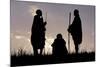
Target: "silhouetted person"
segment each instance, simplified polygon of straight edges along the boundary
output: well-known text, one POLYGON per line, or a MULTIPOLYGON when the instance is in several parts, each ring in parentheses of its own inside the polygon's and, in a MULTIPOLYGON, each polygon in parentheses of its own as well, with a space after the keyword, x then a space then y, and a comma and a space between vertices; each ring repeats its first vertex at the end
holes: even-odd
POLYGON ((79 12, 76 8, 74 11, 74 16, 75 16, 72 24, 69 26, 68 31, 70 33, 71 33, 75 46, 76 54, 78 53, 79 48, 79 44, 83 43, 82 42, 82 29, 81 20, 79 14, 79 12))
POLYGON ((53 49, 53 51, 52 49, 53 55, 57 57, 58 56, 62 57, 66 55, 67 55, 66 43, 64 39, 63 39, 61 34, 57 34, 57 36, 52 45, 51 45, 53 49))
POLYGON ((33 48, 34 54, 34 55, 38 55, 38 49, 40 49, 40 53, 41 55, 45 44, 45 35, 46 27, 45 29, 46 22, 43 22, 42 12, 39 8, 36 12, 36 16, 35 14, 34 18, 31 31, 31 43, 33 48))

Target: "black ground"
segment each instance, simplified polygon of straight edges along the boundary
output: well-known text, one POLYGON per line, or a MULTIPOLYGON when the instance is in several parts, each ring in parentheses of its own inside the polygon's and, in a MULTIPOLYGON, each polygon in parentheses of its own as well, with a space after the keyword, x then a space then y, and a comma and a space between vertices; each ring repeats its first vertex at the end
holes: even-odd
POLYGON ((28 55, 23 55, 17 56, 15 55, 11 56, 11 66, 19 66, 32 65, 36 65, 47 64, 51 64, 62 63, 66 63, 79 62, 91 61, 95 61, 95 53, 94 52, 90 53, 88 53, 84 52, 86 53, 82 53, 75 55, 77 54, 68 54, 67 56, 61 57, 55 57, 51 55, 38 56, 28 55))

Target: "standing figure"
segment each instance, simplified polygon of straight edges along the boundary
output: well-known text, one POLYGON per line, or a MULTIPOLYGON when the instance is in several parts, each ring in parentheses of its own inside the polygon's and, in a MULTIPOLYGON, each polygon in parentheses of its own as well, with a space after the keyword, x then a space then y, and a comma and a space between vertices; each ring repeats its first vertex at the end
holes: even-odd
POLYGON ((41 55, 45 44, 45 35, 46 27, 45 29, 46 24, 47 23, 43 21, 42 12, 39 8, 36 12, 36 15, 34 17, 31 31, 31 43, 33 48, 34 54, 34 55, 38 55, 38 49, 40 49, 40 53, 41 55))
POLYGON ((57 57, 65 57, 63 56, 67 55, 66 43, 61 34, 57 34, 57 38, 56 38, 51 46, 52 46, 53 50, 52 51, 54 56, 57 57))
POLYGON ((82 29, 81 20, 79 14, 79 12, 76 8, 74 11, 74 16, 75 16, 72 24, 69 26, 68 31, 70 33, 71 33, 74 43, 76 52, 76 54, 78 54, 79 46, 80 43, 81 45, 82 41, 82 29))

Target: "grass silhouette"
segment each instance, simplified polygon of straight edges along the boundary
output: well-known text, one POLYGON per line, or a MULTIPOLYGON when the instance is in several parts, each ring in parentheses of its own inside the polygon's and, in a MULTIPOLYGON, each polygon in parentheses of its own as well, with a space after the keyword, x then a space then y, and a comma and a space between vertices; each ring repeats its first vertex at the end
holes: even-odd
POLYGON ((65 63, 79 62, 93 61, 95 61, 95 52, 87 53, 87 52, 76 54, 75 53, 71 54, 67 54, 66 56, 60 57, 56 57, 52 55, 45 55, 39 56, 41 55, 35 56, 31 54, 31 55, 26 54, 26 52, 21 49, 18 51, 18 55, 14 54, 15 55, 11 55, 11 66, 21 66, 32 65, 36 65, 49 64, 65 63))

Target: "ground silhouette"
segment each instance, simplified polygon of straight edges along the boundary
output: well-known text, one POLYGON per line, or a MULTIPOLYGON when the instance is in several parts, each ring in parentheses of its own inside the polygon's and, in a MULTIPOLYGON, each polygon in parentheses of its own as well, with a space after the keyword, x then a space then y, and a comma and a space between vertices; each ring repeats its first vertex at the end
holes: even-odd
POLYGON ((11 66, 22 66, 33 65, 37 65, 50 64, 64 63, 68 63, 77 62, 84 62, 88 61, 86 62, 91 61, 95 61, 95 53, 93 52, 89 53, 86 52, 77 54, 76 53, 70 54, 65 55, 67 56, 60 57, 56 57, 52 55, 40 55, 36 56, 32 55, 27 55, 25 54, 17 56, 16 55, 12 55, 11 58, 11 66))

